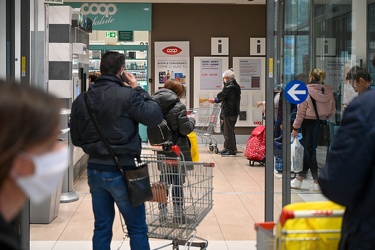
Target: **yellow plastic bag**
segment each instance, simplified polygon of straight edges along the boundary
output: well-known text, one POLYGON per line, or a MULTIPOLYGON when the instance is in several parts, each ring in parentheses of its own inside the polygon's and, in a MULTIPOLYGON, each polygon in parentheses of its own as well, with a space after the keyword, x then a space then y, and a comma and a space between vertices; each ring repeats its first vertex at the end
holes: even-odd
POLYGON ((198 162, 199 160, 199 154, 198 147, 197 136, 195 132, 192 132, 187 135, 189 139, 191 147, 190 150, 193 162, 198 162))

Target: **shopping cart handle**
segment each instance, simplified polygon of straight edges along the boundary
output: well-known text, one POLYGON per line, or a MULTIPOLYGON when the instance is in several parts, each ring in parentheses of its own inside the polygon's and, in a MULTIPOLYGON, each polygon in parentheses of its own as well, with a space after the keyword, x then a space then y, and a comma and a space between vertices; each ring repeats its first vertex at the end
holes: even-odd
POLYGON ((167 141, 169 142, 162 143, 162 151, 167 152, 172 152, 176 153, 177 156, 180 156, 181 155, 181 151, 179 147, 180 146, 174 145, 172 144, 174 143, 167 141))
POLYGON ((179 147, 180 146, 174 145, 171 147, 171 151, 175 153, 179 156, 181 155, 181 151, 179 147))

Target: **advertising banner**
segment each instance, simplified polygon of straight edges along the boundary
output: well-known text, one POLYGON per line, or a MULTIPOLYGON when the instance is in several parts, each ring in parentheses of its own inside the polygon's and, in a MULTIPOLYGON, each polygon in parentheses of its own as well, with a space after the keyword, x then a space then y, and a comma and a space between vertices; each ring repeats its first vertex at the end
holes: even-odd
POLYGON ((70 2, 64 4, 70 6, 74 8, 80 8, 81 12, 85 15, 92 20, 92 30, 105 30, 109 31, 111 30, 118 31, 116 30, 139 31, 151 31, 151 21, 152 5, 149 3, 104 3, 96 2, 98 3, 82 2, 70 2))
POLYGON ((178 80, 185 86, 186 94, 181 100, 186 106, 188 108, 190 107, 189 102, 189 91, 190 81, 189 77, 190 67, 190 62, 189 41, 171 41, 167 42, 155 42, 155 91, 163 87, 166 81, 172 78, 178 80))

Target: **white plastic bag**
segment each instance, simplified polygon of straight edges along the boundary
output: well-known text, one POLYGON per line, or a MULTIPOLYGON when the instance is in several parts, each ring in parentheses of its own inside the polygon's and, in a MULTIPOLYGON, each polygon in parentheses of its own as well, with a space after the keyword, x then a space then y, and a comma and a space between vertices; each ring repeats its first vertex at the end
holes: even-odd
POLYGON ((291 146, 291 171, 298 173, 302 171, 303 169, 303 162, 304 152, 304 148, 297 138, 295 138, 292 143, 291 146))
POLYGON ((215 117, 214 132, 218 134, 221 133, 221 124, 220 117, 215 117))

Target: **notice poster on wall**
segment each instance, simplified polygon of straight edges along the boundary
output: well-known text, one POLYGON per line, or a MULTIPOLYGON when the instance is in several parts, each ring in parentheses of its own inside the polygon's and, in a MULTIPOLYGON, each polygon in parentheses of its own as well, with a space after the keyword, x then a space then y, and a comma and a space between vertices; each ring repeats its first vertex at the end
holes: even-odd
POLYGON ((186 94, 187 95, 180 99, 185 104, 188 109, 189 107, 189 91, 190 81, 189 76, 190 68, 189 45, 189 41, 183 41, 175 42, 172 41, 168 42, 155 42, 155 78, 154 76, 155 91, 163 87, 165 83, 168 79, 174 79, 178 80, 185 86, 186 94))
POLYGON ((265 100, 265 57, 233 57, 233 70, 235 74, 236 79, 241 88, 240 116, 236 126, 256 126, 262 123, 262 115, 263 107, 257 107, 257 102, 265 100))
POLYGON ((221 89, 222 87, 222 59, 220 58, 214 58, 207 59, 203 58, 201 59, 200 60, 200 86, 201 90, 212 90, 221 89))
POLYGON ((241 58, 237 57, 239 58, 234 59, 234 69, 236 69, 237 75, 237 80, 243 90, 255 90, 256 88, 258 91, 261 87, 260 85, 262 75, 261 76, 262 64, 262 58, 241 58))
POLYGON ((206 107, 211 106, 207 99, 216 97, 217 93, 221 92, 223 85, 222 74, 228 67, 228 57, 194 57, 194 108, 206 107))

